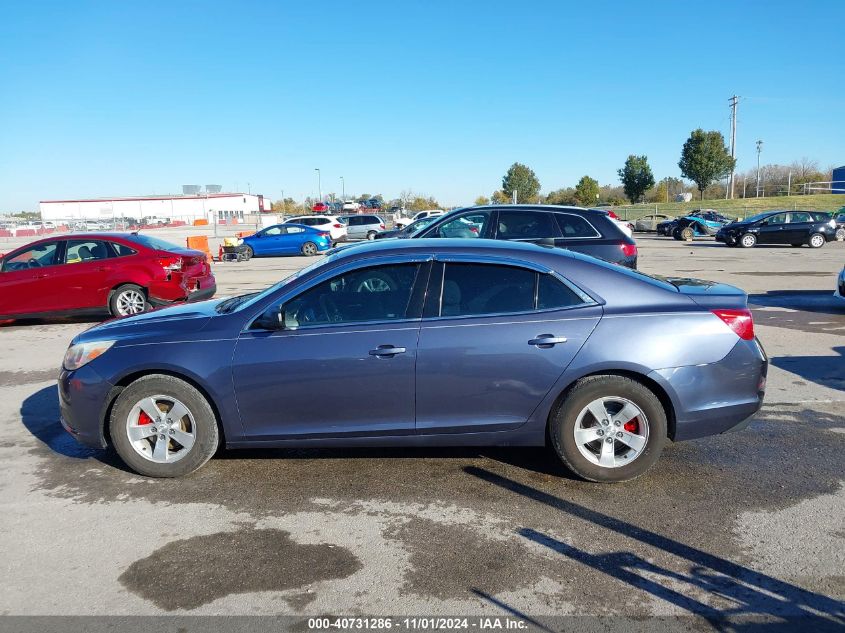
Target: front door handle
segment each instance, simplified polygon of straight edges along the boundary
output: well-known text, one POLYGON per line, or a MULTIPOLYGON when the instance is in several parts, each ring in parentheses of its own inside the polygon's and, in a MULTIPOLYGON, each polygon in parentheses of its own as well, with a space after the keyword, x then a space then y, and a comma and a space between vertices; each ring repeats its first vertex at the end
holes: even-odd
POLYGON ((47 273, 37 273, 33 275, 34 280, 35 279, 43 279, 49 276, 48 275, 47 273))
POLYGON ((395 347, 391 345, 381 345, 377 348, 369 351, 369 355, 373 356, 382 357, 389 357, 406 352, 406 347, 395 347))
POLYGON ((556 344, 568 342, 566 337, 558 337, 551 334, 542 334, 537 337, 528 341, 529 345, 537 346, 538 348, 545 349, 551 348, 556 344))

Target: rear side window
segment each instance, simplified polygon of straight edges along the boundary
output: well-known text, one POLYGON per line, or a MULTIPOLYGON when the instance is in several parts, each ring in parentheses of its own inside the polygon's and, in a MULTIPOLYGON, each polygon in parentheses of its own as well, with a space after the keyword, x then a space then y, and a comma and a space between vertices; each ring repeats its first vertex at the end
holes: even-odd
POLYGON ((105 242, 98 240, 68 240, 65 257, 65 263, 81 263, 110 258, 110 253, 105 242))
POLYGON ((123 244, 112 242, 109 243, 115 254, 117 257, 133 255, 136 251, 129 247, 123 244))
POLYGON ((805 212, 793 212, 791 215, 790 223, 809 223, 813 221, 813 220, 810 214, 805 212))
POLYGON ((535 272, 515 267, 483 264, 446 263, 444 274, 441 305, 441 316, 463 316, 530 311, 534 308, 535 272))
POLYGON ((499 239, 509 239, 514 240, 552 238, 559 237, 560 233, 551 214, 547 212, 514 210, 504 210, 499 212, 498 223, 498 231, 497 235, 499 239))
POLYGON ((537 295, 537 309, 541 310, 548 309, 570 307, 584 303, 584 300, 570 288, 562 282, 551 275, 547 274, 540 274, 539 277, 537 295))
POLYGON ((599 232, 584 218, 580 216, 571 214, 556 213, 555 216, 564 238, 589 238, 600 237, 599 232))

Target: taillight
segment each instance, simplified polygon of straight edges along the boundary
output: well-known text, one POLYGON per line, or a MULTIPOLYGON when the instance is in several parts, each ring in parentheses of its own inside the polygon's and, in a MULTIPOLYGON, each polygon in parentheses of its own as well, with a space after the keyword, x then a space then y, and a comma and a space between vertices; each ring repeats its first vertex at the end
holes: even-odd
POLYGON ((609 210, 608 213, 609 217, 613 219, 618 220, 620 219, 618 215, 614 212, 611 210, 609 210))
POLYGON ((165 270, 170 271, 177 271, 181 270, 183 265, 183 261, 181 257, 163 257, 158 260, 160 264, 165 270))
POLYGON ((753 340, 754 336, 753 317, 751 311, 747 309, 718 309, 711 311, 731 328, 738 336, 744 340, 753 340))
POLYGON ((343 225, 339 223, 337 223, 333 225, 333 228, 343 228, 343 225))
POLYGON ((623 243, 621 246, 624 257, 632 257, 637 255, 638 251, 636 244, 631 244, 623 243))
POLYGON ((379 225, 382 230, 386 229, 385 228, 385 224, 381 224, 379 225))
POLYGON ((469 227, 470 232, 476 233, 476 235, 479 231, 478 227, 472 226, 469 227))
POLYGON ((328 232, 321 232, 317 234, 320 237, 330 237, 330 233, 328 232))

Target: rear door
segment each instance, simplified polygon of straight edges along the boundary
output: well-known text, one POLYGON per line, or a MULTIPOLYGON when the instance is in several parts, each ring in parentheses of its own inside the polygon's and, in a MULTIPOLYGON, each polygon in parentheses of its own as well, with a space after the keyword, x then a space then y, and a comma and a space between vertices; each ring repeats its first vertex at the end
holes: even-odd
POLYGON ((813 218, 809 212, 793 212, 788 214, 788 221, 784 228, 784 241, 791 244, 801 244, 806 243, 810 235, 814 222, 813 218))
POLYGON ((61 286, 65 295, 65 309, 76 309, 105 307, 110 289, 109 284, 114 263, 109 245, 102 239, 67 239, 63 263, 57 266, 54 273, 57 285, 61 286))
POLYGON ((601 318, 602 308, 555 275, 514 264, 455 257, 441 259, 433 268, 419 339, 416 384, 416 427, 418 434, 463 433, 512 429, 524 424, 572 360, 601 318))

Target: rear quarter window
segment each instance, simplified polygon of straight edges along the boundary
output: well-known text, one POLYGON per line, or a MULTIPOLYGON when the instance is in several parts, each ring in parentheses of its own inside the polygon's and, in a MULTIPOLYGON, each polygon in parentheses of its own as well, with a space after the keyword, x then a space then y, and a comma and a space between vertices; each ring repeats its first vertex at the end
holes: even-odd
POLYGON ((554 213, 564 238, 592 238, 601 237, 601 235, 591 222, 585 218, 578 215, 559 213, 554 213))

